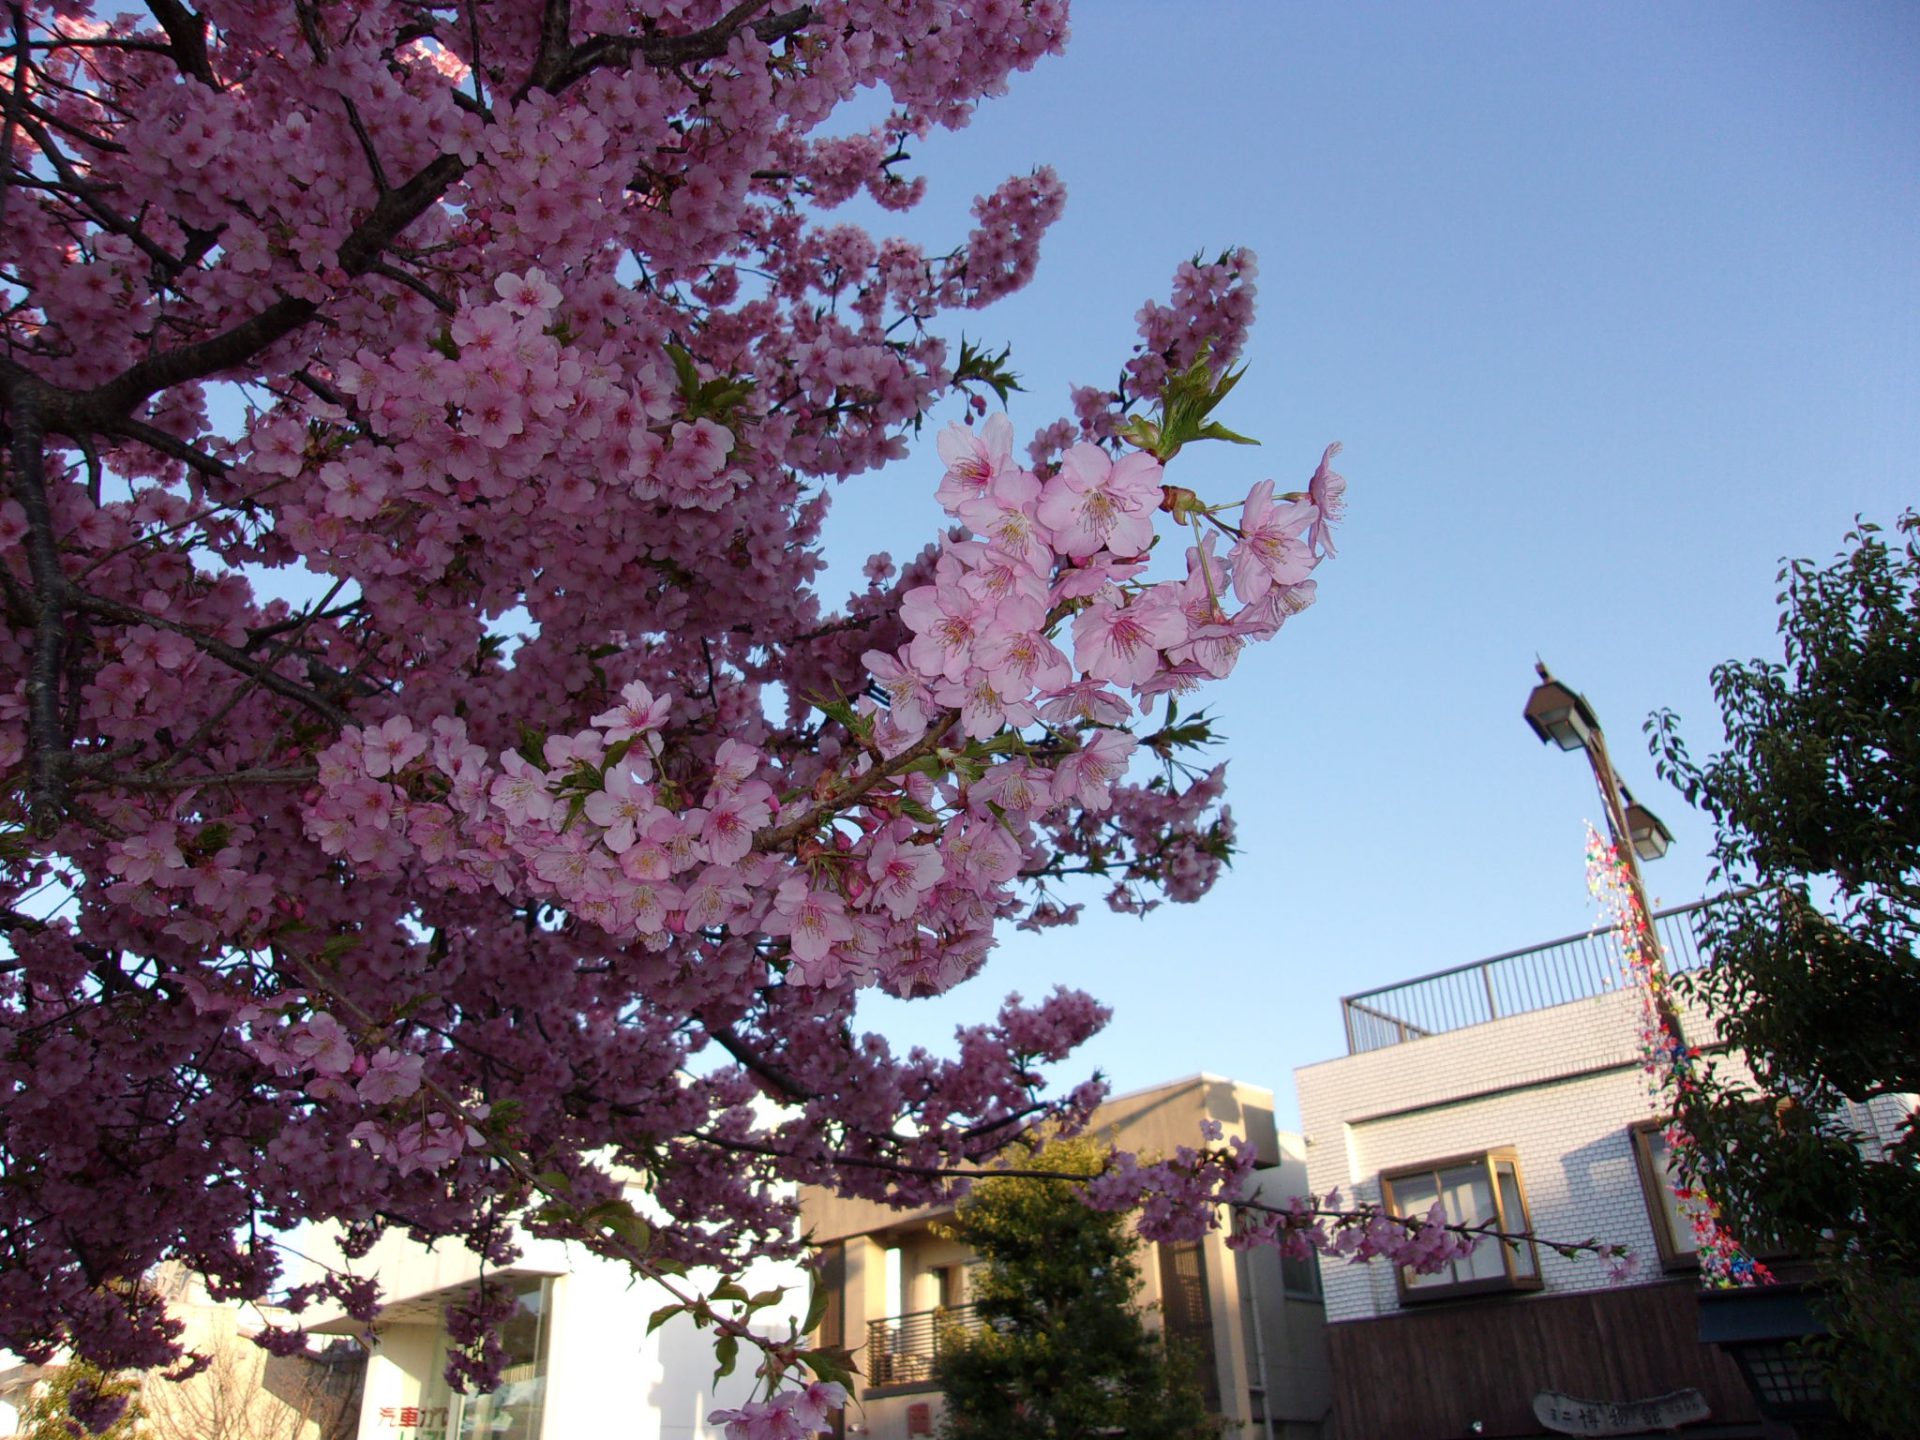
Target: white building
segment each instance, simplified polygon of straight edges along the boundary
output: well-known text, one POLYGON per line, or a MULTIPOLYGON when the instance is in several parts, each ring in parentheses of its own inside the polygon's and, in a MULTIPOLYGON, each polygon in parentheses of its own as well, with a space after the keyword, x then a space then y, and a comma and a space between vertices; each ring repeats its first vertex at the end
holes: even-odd
MULTIPOLYGON (((673 1299, 658 1285, 634 1278, 626 1267, 560 1241, 521 1237, 521 1258, 488 1278, 511 1286, 519 1309, 503 1328, 506 1362, 502 1385, 490 1395, 458 1395, 444 1380, 448 1343, 445 1307, 474 1286, 481 1271, 476 1257, 452 1240, 430 1249, 392 1233, 350 1269, 379 1277, 387 1303, 370 1338, 358 1440, 721 1440, 722 1429, 706 1417, 751 1398, 754 1357, 743 1352, 737 1373, 715 1384, 713 1335, 679 1315, 648 1335, 648 1317, 673 1299)), ((809 1278, 798 1264, 757 1262, 746 1279, 753 1292, 784 1286, 786 1303, 762 1313, 755 1325, 783 1336, 804 1315, 809 1278)), ((360 1334, 358 1323, 337 1314, 310 1322, 315 1332, 360 1334)), ((716 1278, 694 1273, 687 1286, 710 1289, 716 1278)))
MULTIPOLYGON (((1383 1262, 1322 1264, 1329 1338, 1335 1373, 1335 1435, 1349 1439, 1679 1432, 1703 1438, 1788 1435, 1762 1421, 1733 1361, 1699 1339, 1698 1276, 1690 1229, 1665 1183, 1664 1152, 1640 1045, 1641 995, 1625 987, 1610 935, 1597 931, 1344 1000, 1350 1054, 1296 1070, 1312 1190, 1385 1203, 1399 1214, 1424 1214, 1438 1197, 1453 1220, 1574 1243, 1592 1238, 1627 1244, 1639 1259, 1638 1273, 1617 1284, 1599 1259, 1565 1259, 1543 1245, 1485 1244, 1438 1276, 1413 1276, 1383 1262)), ((1699 964, 1687 908, 1659 920, 1670 966, 1699 964)), ((1711 1042, 1705 1015, 1682 1012, 1689 1041, 1711 1042)))

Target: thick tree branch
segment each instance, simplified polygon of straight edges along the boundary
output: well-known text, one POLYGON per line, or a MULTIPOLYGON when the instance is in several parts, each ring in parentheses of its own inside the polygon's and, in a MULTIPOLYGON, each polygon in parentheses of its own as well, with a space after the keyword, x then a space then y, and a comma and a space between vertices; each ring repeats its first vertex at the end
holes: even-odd
POLYGON ((36 383, 23 387, 11 397, 10 476, 12 491, 25 512, 28 526, 27 557, 38 613, 35 625, 34 651, 27 676, 29 755, 29 811, 35 833, 46 839, 57 829, 66 812, 68 741, 60 710, 60 684, 70 592, 60 559, 44 478, 42 388, 36 383))
POLYGON ((745 1068, 774 1088, 777 1093, 776 1098, 793 1103, 800 1103, 818 1096, 781 1067, 767 1060, 746 1044, 729 1025, 707 1025, 707 1034, 745 1068))
POLYGON ((181 71, 211 88, 220 88, 211 66, 206 42, 208 24, 205 18, 192 12, 178 0, 148 0, 148 8, 168 36, 172 56, 181 71))
POLYGON ((23 6, 17 2, 9 5, 14 41, 14 52, 12 60, 12 83, 7 93, 3 120, 0 124, 0 230, 4 230, 8 199, 13 183, 13 151, 25 90, 30 58, 28 29, 23 6))
POLYGON ((259 767, 221 773, 186 775, 144 772, 118 772, 96 767, 94 762, 110 757, 82 757, 72 768, 92 785, 115 790, 176 791, 238 785, 303 785, 314 780, 318 773, 317 766, 259 767))
POLYGON ((751 18, 766 8, 770 0, 743 0, 712 26, 685 35, 597 36, 577 47, 550 89, 560 90, 605 64, 631 62, 636 56, 652 67, 665 69, 719 58, 742 30, 748 28, 764 43, 771 44, 795 34, 813 19, 813 10, 807 5, 756 20, 751 18))

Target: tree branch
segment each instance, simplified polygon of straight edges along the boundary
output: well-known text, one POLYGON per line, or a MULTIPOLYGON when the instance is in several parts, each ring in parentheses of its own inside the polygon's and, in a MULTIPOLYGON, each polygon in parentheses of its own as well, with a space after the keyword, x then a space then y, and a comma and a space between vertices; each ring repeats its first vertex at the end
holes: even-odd
POLYGON ((81 757, 73 767, 91 783, 102 788, 156 791, 177 791, 227 785, 293 785, 309 783, 317 777, 317 766, 259 767, 215 774, 183 775, 144 772, 136 773, 118 773, 96 767, 95 761, 105 761, 109 756, 81 757))
POLYGON ((729 1025, 706 1025, 708 1035, 746 1069, 777 1089, 779 1099, 795 1103, 817 1098, 815 1094, 784 1069, 765 1059, 747 1045, 729 1025))
POLYGON ((225 476, 231 469, 230 465, 149 424, 123 416, 103 428, 106 433, 133 440, 183 463, 209 477, 218 478, 225 476))
POLYGON ((76 607, 91 613, 133 624, 148 624, 181 634, 205 652, 233 669, 250 676, 265 688, 308 709, 337 729, 351 723, 349 715, 313 690, 288 679, 232 645, 180 623, 107 598, 77 591, 72 598, 76 607))
POLYGON ((883 764, 876 764, 838 791, 791 820, 762 831, 754 838, 754 850, 763 852, 781 848, 800 836, 814 830, 850 805, 858 801, 884 781, 904 772, 919 760, 933 753, 959 716, 959 710, 948 708, 934 717, 925 736, 908 749, 883 764))
POLYGON ((12 84, 6 97, 4 121, 0 123, 0 230, 4 230, 7 203, 13 182, 13 154, 20 107, 24 100, 29 62, 29 33, 22 4, 16 3, 10 5, 14 42, 14 52, 12 64, 12 84))
POLYGON ((457 313, 457 306, 453 301, 433 289, 423 281, 386 261, 374 261, 368 268, 369 272, 390 280, 418 294, 443 313, 451 315, 457 313))
POLYGON ((63 571, 44 480, 42 387, 34 381, 12 395, 10 475, 13 489, 28 521, 27 556, 38 612, 35 625, 34 650, 26 682, 30 747, 28 803, 33 829, 41 838, 50 838, 65 816, 67 796, 66 769, 69 743, 60 712, 60 684, 70 589, 63 571))
POLYGON ((770 0, 743 0, 718 21, 702 30, 683 35, 597 36, 577 47, 549 89, 561 90, 604 64, 631 61, 636 55, 652 67, 665 69, 719 58, 742 29, 750 28, 758 39, 769 45, 795 34, 813 19, 813 10, 808 4, 757 20, 750 18, 766 7, 770 0))
POLYGON ((167 35, 170 43, 170 52, 181 71, 211 88, 218 89, 218 83, 212 69, 206 43, 207 23, 205 18, 192 12, 178 0, 148 0, 148 8, 167 35))

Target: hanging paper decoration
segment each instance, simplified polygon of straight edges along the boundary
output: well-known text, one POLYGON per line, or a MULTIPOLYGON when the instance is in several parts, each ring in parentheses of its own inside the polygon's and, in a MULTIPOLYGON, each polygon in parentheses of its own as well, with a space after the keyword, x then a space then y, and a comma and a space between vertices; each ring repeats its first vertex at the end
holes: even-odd
POLYGON ((1711 1196, 1686 1184, 1682 1174, 1695 1168, 1686 1161, 1698 1148, 1680 1117, 1681 1101, 1696 1087, 1699 1050, 1688 1045, 1678 1029, 1671 992, 1649 916, 1635 899, 1627 860, 1589 825, 1587 835, 1588 888, 1610 918, 1618 937, 1626 979, 1639 989, 1642 1000, 1639 1041, 1642 1062, 1655 1110, 1670 1115, 1663 1131, 1670 1159, 1668 1177, 1681 1211, 1691 1219, 1703 1284, 1712 1288, 1731 1288, 1775 1281, 1767 1267, 1750 1255, 1732 1233, 1711 1196))

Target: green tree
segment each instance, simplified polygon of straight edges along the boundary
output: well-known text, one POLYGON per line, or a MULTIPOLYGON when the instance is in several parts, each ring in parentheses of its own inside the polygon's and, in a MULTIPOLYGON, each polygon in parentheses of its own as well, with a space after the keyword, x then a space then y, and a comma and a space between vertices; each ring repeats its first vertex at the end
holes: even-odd
POLYGON ((17 1436, 22 1440, 75 1440, 84 1436, 94 1440, 140 1440, 146 1429, 140 1394, 142 1385, 137 1374, 112 1376, 83 1361, 74 1360, 50 1369, 19 1414, 17 1436))
POLYGON ((1704 938, 1716 963, 1678 983, 1713 1011, 1721 1035, 1751 1071, 1751 1083, 1722 1058, 1677 1097, 1682 1120, 1699 1145, 1690 1165, 1753 1245, 1772 1243, 1820 1257, 1833 1336, 1820 1344, 1832 1393, 1853 1422, 1892 1434, 1906 1433, 1920 1365, 1920 1138, 1910 1114, 1889 1146, 1864 1131, 1862 1105, 1920 1088, 1920 630, 1920 513, 1900 517, 1893 540, 1862 522, 1831 566, 1795 561, 1781 570, 1784 662, 1723 663, 1711 674, 1727 737, 1725 749, 1702 766, 1690 759, 1671 711, 1648 721, 1659 768, 1716 826, 1714 885, 1733 895, 1706 913, 1704 938))
MULTIPOLYGON (((1206 1414, 1192 1367, 1145 1329, 1135 1304, 1139 1284, 1138 1245, 1125 1215, 1090 1210, 1080 1200, 1074 1180, 1010 1177, 979 1181, 943 1233, 974 1248, 983 1262, 974 1269, 973 1296, 983 1327, 971 1336, 951 1331, 944 1339, 937 1377, 946 1394, 944 1440, 1071 1440, 1124 1434, 1130 1440, 1214 1440, 1217 1430, 1206 1414)), ((1103 1167, 1108 1151, 1090 1140, 1054 1140, 1024 1159, 1023 1168, 1090 1177, 1103 1167)))

